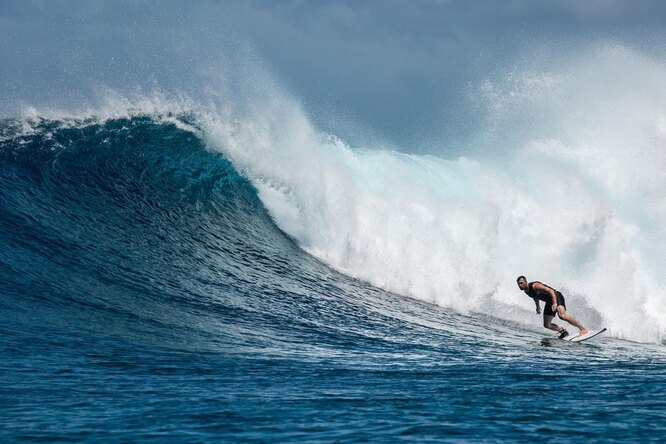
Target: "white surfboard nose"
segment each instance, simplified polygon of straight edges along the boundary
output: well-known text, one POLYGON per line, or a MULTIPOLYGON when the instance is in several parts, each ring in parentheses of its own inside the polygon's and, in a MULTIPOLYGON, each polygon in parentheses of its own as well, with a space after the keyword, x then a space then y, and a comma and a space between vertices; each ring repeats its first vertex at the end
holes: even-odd
POLYGON ((606 328, 604 328, 600 330, 591 330, 587 333, 585 335, 579 336, 572 334, 569 335, 562 339, 564 340, 572 342, 580 342, 588 340, 606 331, 606 328))

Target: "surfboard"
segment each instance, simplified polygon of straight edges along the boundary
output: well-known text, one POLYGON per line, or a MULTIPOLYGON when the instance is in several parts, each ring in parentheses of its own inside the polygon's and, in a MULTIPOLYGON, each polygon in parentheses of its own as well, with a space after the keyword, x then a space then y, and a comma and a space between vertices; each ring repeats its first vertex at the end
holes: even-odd
POLYGON ((562 340, 573 342, 581 342, 589 340, 606 331, 606 328, 604 328, 600 330, 593 330, 587 331, 589 332, 584 335, 579 337, 575 334, 571 334, 562 339, 562 340))

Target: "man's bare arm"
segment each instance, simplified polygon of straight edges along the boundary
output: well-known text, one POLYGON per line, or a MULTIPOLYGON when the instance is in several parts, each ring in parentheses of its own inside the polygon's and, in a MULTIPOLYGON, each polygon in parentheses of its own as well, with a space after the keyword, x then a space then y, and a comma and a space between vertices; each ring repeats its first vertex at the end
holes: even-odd
POLYGON ((536 307, 536 313, 539 314, 541 313, 540 305, 539 303, 539 299, 535 297, 533 299, 535 303, 536 307))
POLYGON ((557 296, 555 292, 550 288, 538 282, 535 282, 533 286, 533 287, 537 292, 541 293, 545 293, 549 294, 552 300, 553 310, 557 307, 557 296))

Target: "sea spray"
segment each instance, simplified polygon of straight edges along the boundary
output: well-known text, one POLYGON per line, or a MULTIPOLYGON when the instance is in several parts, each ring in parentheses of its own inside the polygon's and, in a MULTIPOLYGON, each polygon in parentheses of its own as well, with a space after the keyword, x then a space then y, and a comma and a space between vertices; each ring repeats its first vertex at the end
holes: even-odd
MULTIPOLYGON (((448 306, 462 312, 483 311, 502 318, 502 303, 530 306, 513 282, 519 273, 545 281, 582 300, 591 310, 587 319, 599 319, 615 336, 642 341, 661 341, 665 338, 666 313, 660 241, 664 240, 665 158, 661 143, 659 99, 641 95, 636 99, 630 86, 626 93, 600 98, 598 88, 575 100, 576 111, 587 119, 572 119, 566 101, 568 91, 585 89, 595 62, 582 63, 582 79, 572 67, 564 74, 547 73, 546 80, 524 82, 514 95, 490 94, 495 87, 486 82, 480 92, 493 103, 487 109, 506 113, 495 150, 479 160, 464 157, 450 160, 363 147, 352 147, 315 129, 295 101, 277 94, 269 106, 255 107, 252 113, 228 121, 209 116, 204 125, 208 145, 228 156, 253 183, 276 223, 308 252, 338 270, 388 290, 448 306), (538 126, 540 114, 562 133, 562 139, 539 139, 538 126), (516 124, 524 112, 528 123, 516 129, 513 146, 506 146, 507 121, 516 124), (642 98, 644 118, 620 119, 634 113, 642 98), (616 110, 616 114, 594 116, 599 102, 605 111, 616 110), (630 211, 637 199, 645 201, 638 212, 630 211), (612 137, 596 138, 607 125, 612 137), (623 105, 627 96, 635 99, 629 111, 623 105), (541 114, 531 111, 543 107, 541 114)), ((603 69, 623 72, 627 61, 645 60, 630 52, 604 49, 595 54, 603 69)), ((649 76, 666 71, 653 63, 649 76)))

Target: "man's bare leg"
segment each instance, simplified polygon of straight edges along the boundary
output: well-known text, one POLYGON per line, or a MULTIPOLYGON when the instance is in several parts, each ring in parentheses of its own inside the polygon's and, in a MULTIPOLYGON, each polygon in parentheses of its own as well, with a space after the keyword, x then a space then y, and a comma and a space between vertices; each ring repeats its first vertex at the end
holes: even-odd
POLYGON ((556 324, 552 323, 552 320, 555 318, 552 316, 544 316, 543 319, 543 326, 548 329, 558 332, 559 332, 563 329, 556 324))
POLYGON ((582 336, 588 333, 588 329, 583 326, 577 320, 567 313, 565 308, 562 306, 558 306, 557 309, 558 316, 563 320, 580 329, 580 333, 576 336, 582 336))

